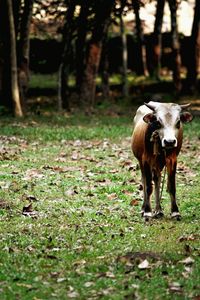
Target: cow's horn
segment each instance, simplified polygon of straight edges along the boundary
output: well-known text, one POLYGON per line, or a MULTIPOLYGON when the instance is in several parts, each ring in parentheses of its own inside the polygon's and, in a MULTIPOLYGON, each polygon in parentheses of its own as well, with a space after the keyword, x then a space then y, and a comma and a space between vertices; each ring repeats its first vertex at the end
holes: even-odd
POLYGON ((144 106, 145 104, 150 110, 155 111, 155 109, 154 105, 153 105, 149 103, 144 102, 144 106))
POLYGON ((184 104, 180 105, 181 109, 183 110, 187 108, 192 104, 190 103, 186 103, 188 104, 184 104))

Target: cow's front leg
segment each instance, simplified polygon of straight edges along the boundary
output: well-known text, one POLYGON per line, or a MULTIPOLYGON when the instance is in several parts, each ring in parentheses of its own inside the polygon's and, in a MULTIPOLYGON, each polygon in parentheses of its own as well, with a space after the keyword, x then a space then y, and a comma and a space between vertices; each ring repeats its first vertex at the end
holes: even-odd
POLYGON ((181 216, 179 212, 178 206, 176 200, 176 168, 177 164, 176 160, 168 160, 167 162, 168 180, 167 189, 170 195, 171 203, 171 214, 172 218, 180 219, 181 216))
POLYGON ((153 175, 153 178, 155 186, 155 201, 156 203, 154 215, 155 218, 159 218, 163 217, 164 214, 163 213, 162 208, 160 202, 160 191, 161 177, 161 173, 157 171, 157 172, 155 171, 153 175))
POLYGON ((151 169, 148 163, 143 163, 145 164, 141 166, 142 177, 143 183, 143 190, 144 196, 142 208, 142 215, 145 219, 146 218, 152 217, 151 205, 150 201, 152 192, 152 174, 151 169))

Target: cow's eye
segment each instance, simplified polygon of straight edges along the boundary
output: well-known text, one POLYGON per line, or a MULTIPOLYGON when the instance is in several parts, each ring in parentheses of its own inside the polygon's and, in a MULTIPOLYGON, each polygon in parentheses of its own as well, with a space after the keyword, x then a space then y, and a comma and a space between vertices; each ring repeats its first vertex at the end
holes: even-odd
POLYGON ((162 124, 157 120, 155 123, 156 128, 159 129, 162 127, 162 124))
POLYGON ((176 124, 176 128, 179 129, 180 127, 180 120, 178 120, 176 124))

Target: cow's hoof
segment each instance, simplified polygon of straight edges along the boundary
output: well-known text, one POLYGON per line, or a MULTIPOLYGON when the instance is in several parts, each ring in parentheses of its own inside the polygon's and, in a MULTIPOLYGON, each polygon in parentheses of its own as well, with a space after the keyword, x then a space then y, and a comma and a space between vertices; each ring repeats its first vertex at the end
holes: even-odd
POLYGON ((164 215, 165 214, 161 211, 155 211, 153 217, 157 219, 159 219, 163 217, 164 215))
POLYGON ((171 214, 171 218, 175 220, 180 221, 181 220, 181 216, 179 212, 172 212, 171 214))
POLYGON ((148 220, 152 219, 153 215, 152 212, 143 212, 143 219, 144 217, 145 221, 150 221, 148 220))

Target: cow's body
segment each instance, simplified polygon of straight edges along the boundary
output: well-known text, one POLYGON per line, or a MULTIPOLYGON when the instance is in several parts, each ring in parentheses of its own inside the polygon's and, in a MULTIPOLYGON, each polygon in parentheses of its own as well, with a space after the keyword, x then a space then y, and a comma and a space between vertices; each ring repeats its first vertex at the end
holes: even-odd
POLYGON ((181 149, 183 132, 182 127, 182 122, 188 122, 192 120, 191 114, 187 112, 183 112, 183 110, 186 106, 182 107, 176 104, 170 103, 149 102, 149 103, 139 107, 134 118, 134 130, 132 138, 132 151, 139 162, 141 171, 144 195, 144 199, 142 209, 142 213, 144 217, 153 217, 151 207, 150 198, 153 190, 152 181, 154 181, 155 189, 155 197, 156 203, 154 216, 158 217, 163 215, 162 209, 160 203, 160 195, 161 173, 164 167, 166 166, 168 175, 167 189, 170 195, 171 201, 171 215, 176 218, 180 217, 180 215, 176 201, 176 188, 175 177, 176 173, 177 157, 181 149))

